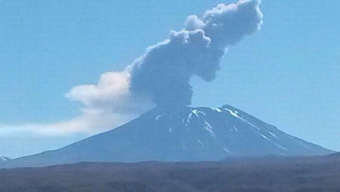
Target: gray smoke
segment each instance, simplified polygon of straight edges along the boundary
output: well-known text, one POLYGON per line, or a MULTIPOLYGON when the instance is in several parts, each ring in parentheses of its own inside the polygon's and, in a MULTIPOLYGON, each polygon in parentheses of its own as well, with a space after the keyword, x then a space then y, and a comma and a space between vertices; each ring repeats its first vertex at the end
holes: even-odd
POLYGON ((246 36, 260 30, 263 15, 259 8, 260 0, 240 0, 237 4, 220 4, 212 9, 205 12, 202 18, 193 15, 188 17, 185 23, 185 27, 180 31, 171 31, 169 39, 166 40, 148 48, 145 54, 134 62, 130 67, 130 92, 136 95, 141 95, 149 97, 157 106, 190 105, 192 96, 192 89, 189 83, 192 76, 195 75, 207 81, 212 81, 215 77, 216 71, 220 70, 220 60, 224 55, 228 47, 237 43, 246 36))

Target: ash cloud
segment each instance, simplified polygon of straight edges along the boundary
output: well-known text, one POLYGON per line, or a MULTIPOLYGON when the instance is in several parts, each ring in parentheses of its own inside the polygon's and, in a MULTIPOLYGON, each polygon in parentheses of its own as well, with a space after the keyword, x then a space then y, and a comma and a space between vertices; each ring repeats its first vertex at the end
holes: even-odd
POLYGON ((207 81, 211 81, 215 78, 215 74, 220 68, 220 61, 229 46, 236 44, 246 36, 260 30, 263 15, 259 8, 260 0, 240 0, 238 3, 229 5, 221 4, 205 12, 202 19, 195 15, 189 16, 186 21, 184 29, 180 31, 171 31, 169 38, 153 46, 149 47, 144 55, 136 60, 130 67, 129 73, 131 74, 130 85, 130 91, 134 94, 139 94, 146 95, 158 106, 191 105, 192 89, 189 83, 191 77, 195 75, 207 81))
POLYGON ((155 45, 149 47, 144 55, 136 60, 123 71, 102 73, 97 84, 74 86, 65 96, 71 100, 80 102, 84 105, 79 115, 69 120, 48 124, 0 125, 0 135, 7 135, 17 131, 35 135, 62 135, 76 133, 95 134, 123 124, 156 105, 161 106, 186 105, 191 104, 192 89, 189 83, 191 77, 195 75, 207 81, 214 80, 216 71, 220 69, 220 61, 229 46, 234 45, 246 36, 258 31, 262 23, 262 14, 259 8, 260 0, 241 0, 237 3, 228 5, 221 4, 205 12, 202 17, 193 15, 188 17, 182 30, 178 31, 171 31, 169 38, 155 45))
POLYGON ((102 74, 97 84, 89 85, 82 85, 74 87, 66 95, 69 99, 83 103, 84 107, 81 111, 80 117, 67 122, 73 130, 79 130, 79 127, 87 127, 86 133, 97 127, 105 127, 109 128, 115 125, 125 123, 122 119, 129 120, 148 110, 156 105, 162 107, 190 105, 193 92, 189 83, 191 77, 195 75, 207 81, 212 81, 215 77, 215 73, 220 69, 220 61, 226 52, 228 47, 234 45, 245 37, 259 30, 262 23, 262 14, 259 8, 260 0, 240 0, 238 3, 229 5, 221 4, 205 12, 202 17, 192 15, 187 18, 183 29, 179 31, 171 31, 169 38, 152 46, 148 47, 144 55, 135 60, 132 64, 127 66, 125 70, 118 72, 109 72, 102 74))

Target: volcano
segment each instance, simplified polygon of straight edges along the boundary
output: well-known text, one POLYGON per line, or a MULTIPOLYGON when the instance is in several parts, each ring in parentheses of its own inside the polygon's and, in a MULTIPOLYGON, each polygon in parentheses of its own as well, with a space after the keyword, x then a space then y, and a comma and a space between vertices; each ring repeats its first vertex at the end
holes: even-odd
POLYGON ((190 107, 164 108, 156 108, 143 114, 136 119, 126 124, 111 130, 88 138, 57 150, 49 151, 34 155, 15 159, 1 165, 7 167, 31 167, 73 163, 82 162, 131 162, 154 161, 174 162, 181 161, 217 161, 231 157, 247 157, 270 156, 274 155, 283 156, 303 156, 324 155, 332 153, 332 151, 290 135, 238 109, 228 105, 225 105, 219 108, 207 108, 203 107, 195 108, 190 107))

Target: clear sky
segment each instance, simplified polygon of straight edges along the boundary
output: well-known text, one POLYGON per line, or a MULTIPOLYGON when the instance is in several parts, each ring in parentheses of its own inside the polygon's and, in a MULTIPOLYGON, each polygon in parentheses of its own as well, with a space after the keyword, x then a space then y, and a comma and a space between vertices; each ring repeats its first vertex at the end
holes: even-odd
MULTIPOLYGON (((170 30, 181 30, 187 16, 194 14, 199 15, 220 3, 229 3, 237 1, 201 0, 187 0, 165 1, 154 0, 134 1, 130 0, 120 1, 80 1, 0 0, 0 91, 0 156, 7 156, 13 158, 61 147, 96 133, 107 130, 130 119, 126 116, 116 121, 110 121, 111 114, 106 117, 105 122, 99 117, 90 112, 79 102, 72 101, 67 95, 77 85, 96 84, 103 73, 110 71, 120 71, 144 53, 146 48, 167 38, 170 30)), ((194 92, 193 106, 210 106, 217 107, 228 103, 288 133, 331 149, 340 151, 340 45, 340 11, 340 1, 326 1, 263 0, 261 6, 264 17, 264 24, 259 32, 242 40, 239 44, 231 48, 222 60, 222 67, 214 81, 208 83, 196 78, 191 79, 194 92)))

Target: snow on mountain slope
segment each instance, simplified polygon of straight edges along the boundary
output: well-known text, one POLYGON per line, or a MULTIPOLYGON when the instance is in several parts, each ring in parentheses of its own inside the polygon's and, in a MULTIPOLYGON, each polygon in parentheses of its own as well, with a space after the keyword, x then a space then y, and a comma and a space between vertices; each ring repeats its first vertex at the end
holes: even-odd
POLYGON ((220 160, 229 157, 278 155, 291 156, 318 155, 330 154, 330 151, 319 146, 292 136, 281 131, 275 127, 264 122, 242 111, 228 105, 218 108, 195 108, 183 107, 174 109, 156 108, 142 115, 138 118, 122 126, 107 132, 99 134, 57 150, 44 152, 40 154, 34 155, 13 160, 6 165, 10 167, 35 166, 40 166, 60 164, 80 162, 128 162, 151 161, 211 161, 220 160))
POLYGON ((9 161, 10 159, 10 158, 2 156, 0 156, 0 163, 9 161))

